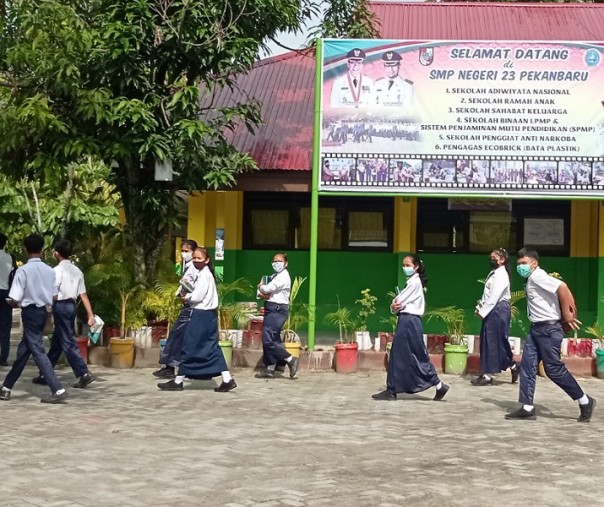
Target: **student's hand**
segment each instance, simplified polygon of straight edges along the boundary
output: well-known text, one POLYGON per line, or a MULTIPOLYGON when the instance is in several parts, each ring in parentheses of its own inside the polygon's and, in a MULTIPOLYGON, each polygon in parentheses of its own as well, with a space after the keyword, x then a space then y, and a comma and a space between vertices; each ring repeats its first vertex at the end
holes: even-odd
POLYGON ((578 318, 573 318, 572 320, 566 321, 562 321, 561 323, 564 331, 566 332, 575 331, 579 330, 582 323, 582 322, 577 319, 578 318))
POLYGON ((481 320, 483 320, 483 318, 480 314, 478 310, 475 311, 475 316, 481 320))
POLYGON ((94 315, 90 315, 92 316, 88 316, 88 320, 87 323, 89 327, 92 327, 95 323, 95 319, 94 315))
POLYGON ((5 300, 7 304, 13 308, 17 308, 19 306, 19 302, 11 298, 6 298, 5 300))
POLYGON ((402 304, 398 303, 392 303, 390 307, 392 312, 394 313, 398 313, 401 309, 402 311, 402 304))

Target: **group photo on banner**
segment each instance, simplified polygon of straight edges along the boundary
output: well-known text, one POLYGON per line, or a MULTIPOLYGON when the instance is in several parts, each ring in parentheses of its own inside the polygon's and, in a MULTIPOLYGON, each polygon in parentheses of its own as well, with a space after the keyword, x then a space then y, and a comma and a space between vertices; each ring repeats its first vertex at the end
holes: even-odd
POLYGON ((320 140, 321 163, 319 187, 321 191, 417 191, 422 188, 449 193, 467 193, 468 189, 480 189, 481 193, 555 194, 574 195, 604 191, 604 62, 604 44, 585 42, 471 41, 327 40, 322 43, 320 132, 315 133, 320 140))

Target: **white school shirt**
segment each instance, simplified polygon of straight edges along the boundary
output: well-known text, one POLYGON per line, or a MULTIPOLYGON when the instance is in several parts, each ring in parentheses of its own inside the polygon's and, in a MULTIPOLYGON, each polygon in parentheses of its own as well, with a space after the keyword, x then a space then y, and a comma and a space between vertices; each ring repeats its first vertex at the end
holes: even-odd
POLYGON ((268 301, 274 303, 282 305, 289 305, 291 285, 291 279, 288 270, 285 269, 279 273, 272 275, 272 276, 268 284, 260 285, 259 289, 262 294, 270 294, 268 301))
POLYGON ((419 275, 415 273, 410 277, 409 277, 403 290, 393 299, 392 303, 398 303, 403 305, 399 312, 422 316, 425 310, 425 300, 423 287, 419 275))
POLYGON ((483 294, 479 302, 477 307, 479 315, 484 319, 500 301, 508 301, 509 303, 511 297, 509 276, 505 267, 504 266, 500 266, 490 272, 485 282, 483 294))
POLYGON ((551 320, 559 320, 562 318, 557 291, 563 282, 551 276, 545 271, 538 266, 528 277, 525 287, 525 291, 527 302, 528 319, 533 323, 551 320))
POLYGON ((214 310, 218 308, 218 294, 215 280, 209 268, 206 266, 201 270, 195 270, 195 279, 194 290, 186 295, 185 298, 190 304, 193 309, 202 310, 214 310))
POLYGON ((9 297, 18 302, 21 307, 33 305, 40 307, 52 305, 54 296, 58 294, 56 283, 56 277, 53 269, 38 258, 30 258, 26 264, 17 269, 11 289, 9 293, 9 297))
POLYGON ((5 249, 0 249, 0 290, 8 290, 8 280, 10 273, 12 269, 12 259, 10 255, 3 250, 5 249))
POLYGON ((69 260, 63 259, 54 269, 58 291, 58 300, 75 300, 82 294, 86 292, 83 272, 69 260))

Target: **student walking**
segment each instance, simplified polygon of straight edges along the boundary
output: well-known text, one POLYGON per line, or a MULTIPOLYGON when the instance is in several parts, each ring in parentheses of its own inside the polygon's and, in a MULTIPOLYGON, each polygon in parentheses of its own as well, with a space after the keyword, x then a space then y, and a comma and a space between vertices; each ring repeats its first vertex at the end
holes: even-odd
POLYGON ((450 386, 442 382, 437 375, 434 366, 431 364, 426 346, 423 340, 423 331, 421 318, 425 310, 424 288, 427 282, 424 265, 416 254, 410 254, 403 259, 402 269, 408 278, 405 287, 393 300, 391 306, 391 312, 398 315, 398 321, 388 363, 387 382, 387 389, 371 396, 377 400, 397 400, 397 393, 417 393, 435 386, 436 392, 433 401, 441 401, 449 390, 450 386))
POLYGON ((217 392, 228 392, 238 386, 232 377, 218 343, 218 319, 217 315, 218 299, 216 284, 211 261, 205 248, 196 248, 193 254, 192 260, 195 271, 195 282, 193 291, 185 296, 192 309, 190 321, 186 327, 180 360, 176 378, 167 382, 158 384, 159 390, 182 391, 185 377, 192 379, 210 379, 218 376, 222 376, 222 383, 213 390, 217 392))
POLYGON ((574 400, 578 402, 580 411, 577 422, 589 422, 597 400, 585 394, 560 358, 560 349, 564 333, 563 324, 567 330, 578 329, 581 323, 577 320, 574 299, 566 284, 560 280, 551 276, 539 267, 539 256, 536 250, 525 246, 517 253, 517 273, 527 279, 525 287, 529 320, 531 324, 530 331, 525 342, 520 369, 520 383, 519 402, 523 404, 519 409, 506 415, 505 419, 536 419, 533 401, 535 389, 538 361, 542 361, 547 376, 574 400))
POLYGON ((14 273, 14 262, 13 257, 4 250, 8 237, 0 232, 0 366, 8 366, 8 360, 10 348, 10 336, 12 324, 12 308, 5 299, 8 297, 11 274, 14 273))
POLYGON ((23 337, 17 349, 17 356, 10 371, 5 378, 0 394, 0 400, 8 401, 11 397, 12 388, 22 373, 30 357, 33 356, 34 360, 48 383, 51 391, 51 396, 40 400, 44 403, 62 403, 67 397, 67 393, 56 376, 45 351, 42 339, 42 335, 48 316, 47 307, 52 304, 57 295, 55 272, 41 260, 44 241, 40 235, 33 234, 25 238, 24 243, 29 259, 27 263, 17 270, 9 295, 13 307, 20 306, 23 326, 23 337))
MULTIPOLYGON (((86 290, 83 272, 69 260, 72 250, 71 243, 65 240, 60 240, 55 243, 53 251, 53 256, 58 263, 54 269, 55 273, 58 292, 57 298, 53 304, 54 331, 52 336, 50 348, 47 355, 51 365, 55 366, 63 352, 78 381, 72 387, 77 388, 85 388, 95 380, 80 353, 74 337, 74 330, 76 315, 77 300, 79 297, 87 313, 87 324, 90 326, 94 325, 94 314, 86 290)), ((40 370, 40 374, 31 381, 36 384, 47 385, 46 380, 40 370)))
POLYGON ((509 254, 505 249, 501 248, 491 251, 490 258, 491 270, 485 281, 483 294, 476 308, 476 316, 482 320, 480 335, 480 375, 471 380, 471 384, 477 386, 485 386, 493 384, 492 374, 501 372, 509 368, 511 372, 511 382, 516 384, 519 374, 519 367, 513 359, 513 354, 508 340, 511 319, 509 267, 509 254))
MULTIPOLYGON (((173 379, 175 376, 175 370, 179 365, 183 342, 186 329, 191 317, 192 309, 189 301, 185 298, 187 291, 182 284, 175 297, 181 297, 183 302, 183 306, 178 317, 169 334, 159 362, 162 366, 158 370, 153 372, 154 376, 161 379, 173 379)), ((190 238, 182 242, 181 249, 181 255, 182 265, 180 270, 183 275, 181 280, 188 287, 188 283, 194 283, 197 271, 194 267, 192 261, 193 253, 198 246, 196 242, 190 238)))
POLYGON ((274 273, 267 282, 258 284, 258 296, 265 300, 263 326, 262 332, 263 360, 266 369, 257 375, 258 378, 274 378, 277 364, 284 362, 288 364, 290 378, 294 378, 299 368, 299 359, 289 354, 286 349, 281 338, 281 332, 289 314, 289 303, 291 287, 291 278, 287 269, 288 263, 286 253, 276 253, 273 259, 272 266, 274 273))

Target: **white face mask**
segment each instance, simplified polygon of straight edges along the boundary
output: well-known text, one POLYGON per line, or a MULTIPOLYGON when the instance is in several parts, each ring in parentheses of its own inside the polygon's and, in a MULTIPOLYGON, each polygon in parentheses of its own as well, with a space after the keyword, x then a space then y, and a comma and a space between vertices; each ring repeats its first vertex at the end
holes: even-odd
POLYGON ((188 262, 191 260, 192 256, 192 252, 181 252, 181 257, 183 261, 184 262, 188 262))
POLYGON ((278 273, 282 272, 285 268, 285 263, 283 262, 277 261, 279 262, 273 262, 272 265, 273 270, 277 273, 278 273))

